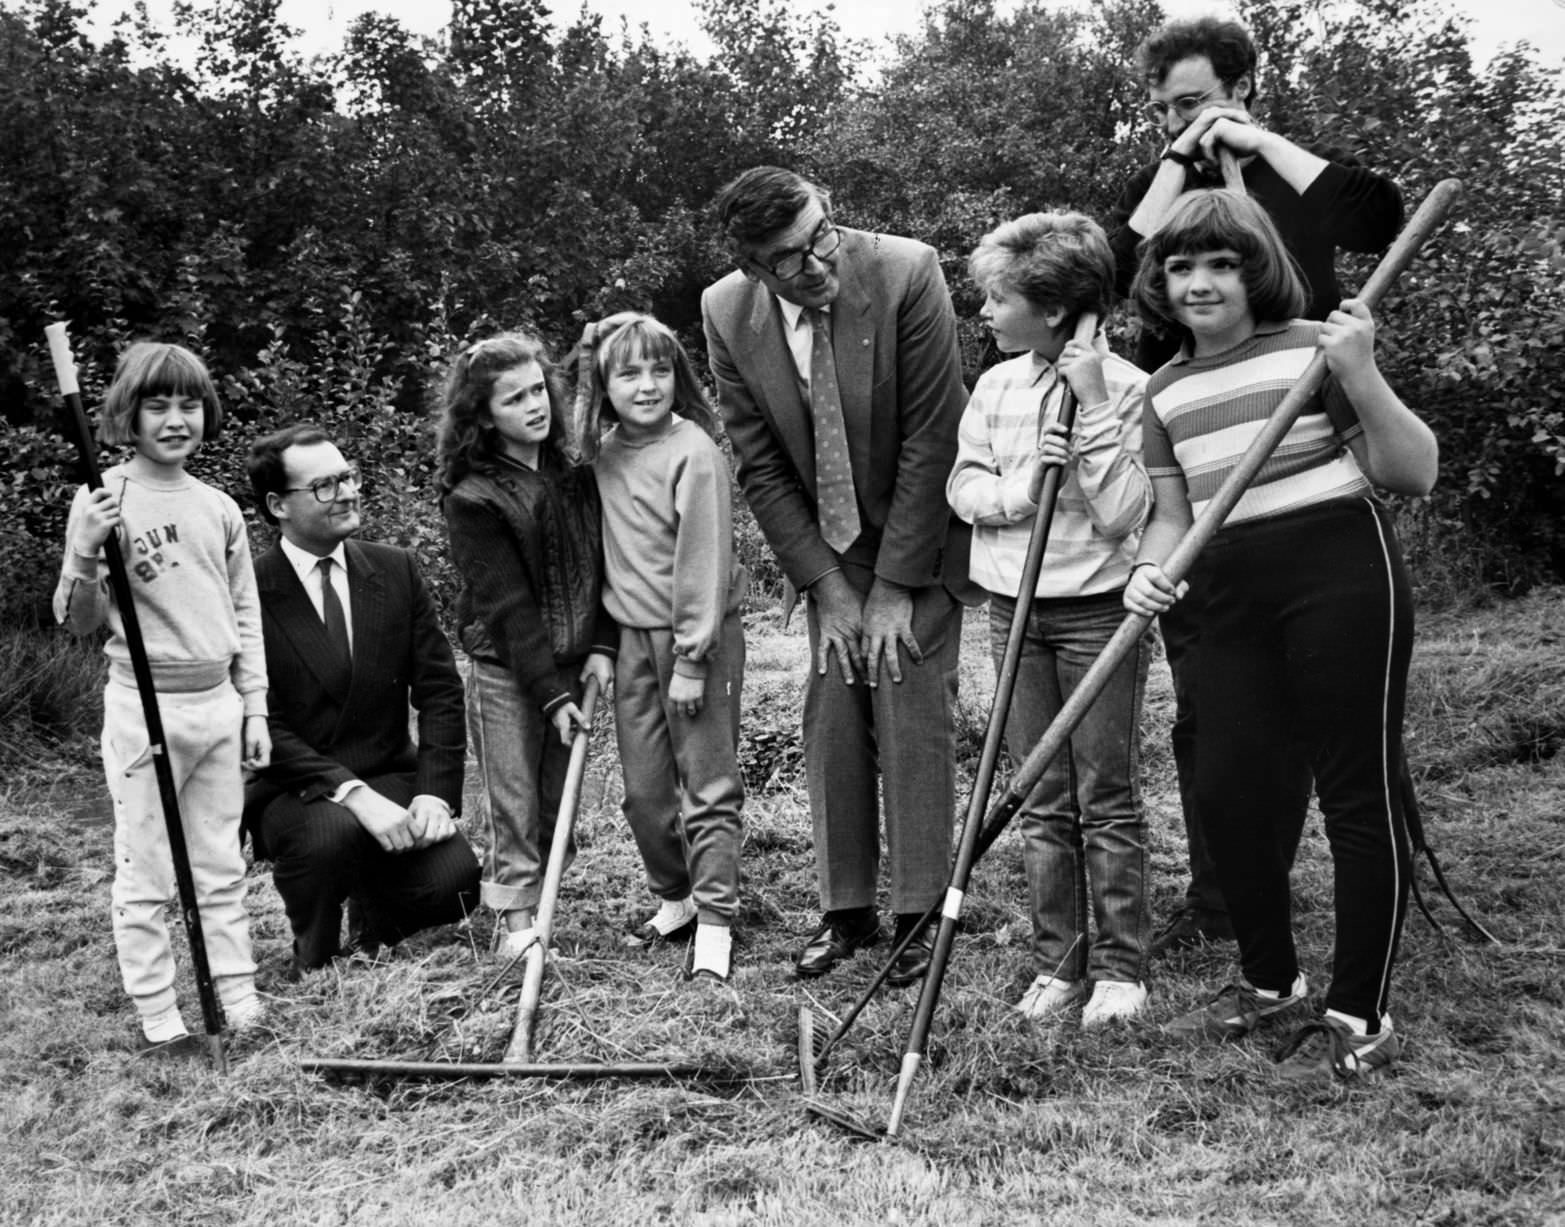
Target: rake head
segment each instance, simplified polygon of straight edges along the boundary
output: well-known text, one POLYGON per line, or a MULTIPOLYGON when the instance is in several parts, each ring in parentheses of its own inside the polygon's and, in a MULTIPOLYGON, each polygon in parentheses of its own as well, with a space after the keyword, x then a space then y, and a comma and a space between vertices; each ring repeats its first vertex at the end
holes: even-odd
POLYGON ((800 1081, 806 1113, 835 1125, 858 1139, 872 1141, 884 1140, 886 1136, 884 1132, 866 1124, 850 1114, 817 1098, 818 1089, 817 1068, 826 1053, 816 1035, 815 1016, 808 1006, 800 1008, 798 1018, 797 1047, 800 1081))

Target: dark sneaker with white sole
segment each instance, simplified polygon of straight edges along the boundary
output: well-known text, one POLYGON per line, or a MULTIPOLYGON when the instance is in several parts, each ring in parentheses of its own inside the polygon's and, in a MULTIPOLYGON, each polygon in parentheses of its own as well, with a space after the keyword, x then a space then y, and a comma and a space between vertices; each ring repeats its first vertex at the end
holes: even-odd
POLYGON ((1330 1084, 1355 1083, 1386 1070, 1397 1060, 1401 1050, 1400 1039, 1387 1021, 1375 1035, 1359 1035, 1345 1022, 1330 1016, 1300 1027, 1278 1052, 1276 1072, 1281 1079, 1300 1084, 1330 1084))
POLYGON ((1278 997, 1268 996, 1242 981, 1228 985, 1204 1006, 1177 1017, 1165 1024, 1162 1030, 1175 1036, 1194 1039, 1235 1039, 1250 1033, 1263 1020, 1304 1002, 1308 990, 1305 976, 1300 972, 1288 993, 1278 997))

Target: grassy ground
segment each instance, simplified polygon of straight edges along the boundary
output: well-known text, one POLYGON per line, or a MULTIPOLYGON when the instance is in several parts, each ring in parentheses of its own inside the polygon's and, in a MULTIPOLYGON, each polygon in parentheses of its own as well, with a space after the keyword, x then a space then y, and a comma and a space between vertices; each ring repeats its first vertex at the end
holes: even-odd
MULTIPOLYGON (((1442 939, 1415 913, 1407 925, 1393 1011, 1409 1046, 1396 1076, 1348 1092, 1286 1089, 1267 1072, 1279 1027, 1241 1044, 1193 1049, 1164 1038, 1155 1022, 1194 1004, 1231 974, 1231 948, 1208 949, 1156 966, 1152 1020, 1106 1034, 1032 1025, 1008 1009, 1032 974, 1019 854, 1009 834, 979 868, 926 1063, 898 1146, 864 1145, 803 1113, 794 1052, 798 1008, 808 1003, 826 1025, 873 975, 870 957, 808 986, 790 978, 790 957, 817 914, 795 727, 802 639, 762 613, 749 620, 745 917, 731 986, 684 985, 676 952, 630 957, 616 936, 649 907, 635 855, 618 814, 618 787, 603 721, 580 824, 581 855, 567 881, 536 1054, 541 1061, 693 1060, 712 1076, 684 1083, 330 1081, 299 1071, 304 1055, 497 1060, 514 1020, 515 977, 480 997, 496 968, 484 955, 491 918, 419 937, 378 965, 343 965, 287 983, 288 930, 266 867, 253 870, 250 896, 263 990, 273 996, 276 1038, 236 1049, 226 1078, 195 1064, 148 1064, 130 1055, 134 1023, 118 982, 107 922, 110 836, 95 772, 34 773, 0 791, 0 1223, 359 1224, 481 1223, 634 1224, 1344 1223, 1515 1224, 1565 1222, 1565 822, 1565 594, 1555 591, 1492 610, 1425 618, 1416 666, 1409 739, 1432 835, 1459 895, 1505 940, 1500 948, 1442 939)), ((825 1098, 872 1121, 884 1121, 915 995, 891 990, 875 1002, 822 1073, 825 1098)), ((1166 746, 1167 678, 1159 664, 1147 719, 1147 793, 1154 844, 1154 912, 1163 914, 1181 891, 1182 844, 1166 746)), ((1322 982, 1331 940, 1325 844, 1312 825, 1296 875, 1297 920, 1307 971, 1322 982)), ((964 650, 963 753, 975 759, 992 679, 975 623, 964 650)))

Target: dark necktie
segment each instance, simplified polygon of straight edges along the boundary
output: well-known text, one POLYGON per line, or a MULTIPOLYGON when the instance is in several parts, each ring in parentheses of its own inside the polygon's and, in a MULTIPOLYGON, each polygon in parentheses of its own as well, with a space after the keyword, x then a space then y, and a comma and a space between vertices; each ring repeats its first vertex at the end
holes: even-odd
POLYGON ((331 581, 332 557, 322 557, 317 564, 322 584, 322 608, 327 638, 334 654, 335 662, 345 674, 351 674, 352 660, 347 624, 342 605, 331 581))
POLYGON ((810 393, 814 432, 816 471, 816 498, 820 531, 824 540, 836 553, 844 552, 859 536, 861 529, 841 402, 827 318, 823 312, 808 310, 812 332, 810 393))

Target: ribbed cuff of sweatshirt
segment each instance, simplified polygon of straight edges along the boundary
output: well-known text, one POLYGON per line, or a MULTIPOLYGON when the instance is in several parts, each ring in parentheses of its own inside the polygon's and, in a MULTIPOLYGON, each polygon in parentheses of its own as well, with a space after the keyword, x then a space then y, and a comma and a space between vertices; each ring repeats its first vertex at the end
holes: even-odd
POLYGON ((704 659, 696 660, 676 654, 673 666, 673 673, 678 676, 699 680, 704 680, 708 676, 709 668, 708 662, 704 659))

